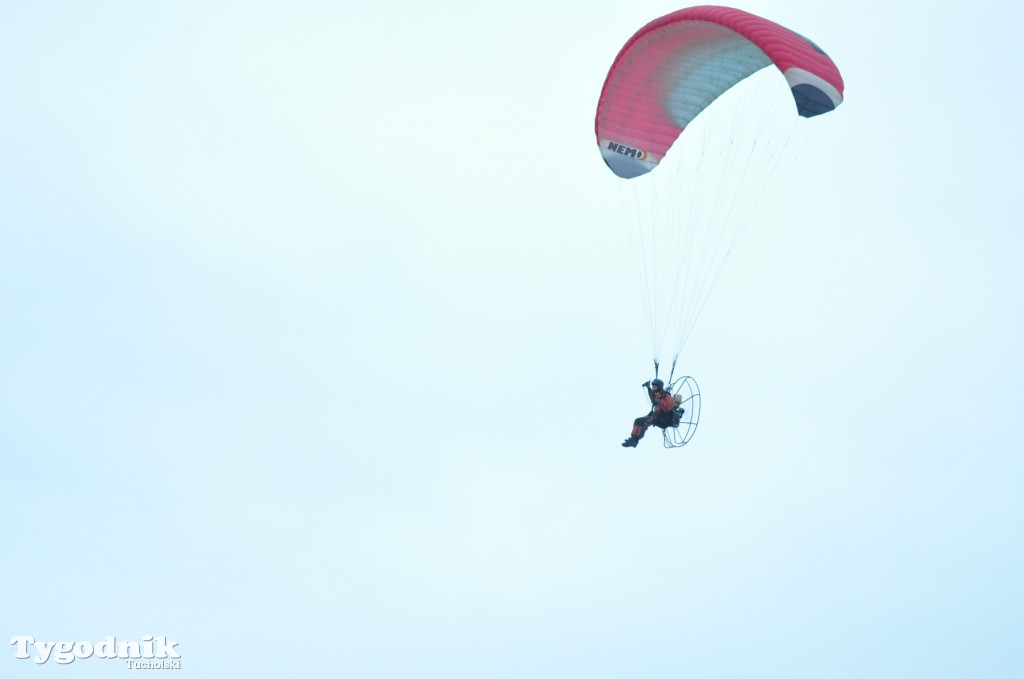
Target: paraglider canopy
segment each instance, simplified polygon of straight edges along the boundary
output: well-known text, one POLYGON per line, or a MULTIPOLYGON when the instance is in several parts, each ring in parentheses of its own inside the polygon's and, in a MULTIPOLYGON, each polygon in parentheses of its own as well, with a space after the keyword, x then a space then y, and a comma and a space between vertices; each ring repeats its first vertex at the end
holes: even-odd
POLYGON ((643 175, 655 168, 687 125, 714 100, 737 83, 772 63, 785 75, 800 116, 810 117, 831 111, 842 102, 844 83, 836 65, 817 45, 797 33, 778 24, 735 8, 702 6, 679 10, 646 24, 623 46, 608 72, 599 100, 595 124, 597 140, 606 164, 617 175, 626 179, 643 175))

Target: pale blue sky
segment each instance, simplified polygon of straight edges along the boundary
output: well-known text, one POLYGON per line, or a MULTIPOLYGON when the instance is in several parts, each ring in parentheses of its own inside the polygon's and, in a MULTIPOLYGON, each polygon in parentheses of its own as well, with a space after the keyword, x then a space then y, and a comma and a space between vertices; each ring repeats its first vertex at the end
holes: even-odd
MULTIPOLYGON (((653 438, 626 452, 618 444, 644 406, 639 389, 650 362, 615 184, 593 142, 593 111, 604 75, 619 47, 642 23, 681 6, 663 2, 474 3, 455 1, 353 9, 336 2, 6 3, 0 6, 0 504, 5 521, 0 633, 56 641, 165 635, 179 642, 184 674, 199 677, 1016 677, 1022 672, 1024 468, 1019 440, 1024 334, 1020 178, 1018 3, 945 9, 932 3, 749 2, 738 5, 810 36, 834 58, 846 78, 846 101, 734 252, 686 348, 685 363, 706 394, 703 422, 690 447, 668 453, 653 438)), ((125 665, 97 659, 40 667, 0 651, 0 676, 117 676, 125 665)))

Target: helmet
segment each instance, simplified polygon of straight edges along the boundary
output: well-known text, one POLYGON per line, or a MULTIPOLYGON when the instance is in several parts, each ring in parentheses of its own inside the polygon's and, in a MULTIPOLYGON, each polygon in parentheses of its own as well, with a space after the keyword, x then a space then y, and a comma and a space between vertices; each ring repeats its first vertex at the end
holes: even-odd
POLYGON ((651 381, 651 386, 659 389, 664 388, 664 384, 663 380, 659 379, 655 379, 651 381))

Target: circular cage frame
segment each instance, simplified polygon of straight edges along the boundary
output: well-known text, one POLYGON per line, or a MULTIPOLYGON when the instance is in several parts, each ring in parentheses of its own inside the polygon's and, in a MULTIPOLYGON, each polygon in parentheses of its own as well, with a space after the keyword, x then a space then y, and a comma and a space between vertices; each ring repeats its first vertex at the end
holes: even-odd
POLYGON ((679 418, 677 423, 670 427, 663 428, 663 442, 665 448, 678 448, 687 444, 692 438, 697 428, 700 418, 702 401, 699 386, 692 376, 682 376, 671 383, 667 389, 673 396, 682 394, 682 400, 677 405, 676 414, 679 418))

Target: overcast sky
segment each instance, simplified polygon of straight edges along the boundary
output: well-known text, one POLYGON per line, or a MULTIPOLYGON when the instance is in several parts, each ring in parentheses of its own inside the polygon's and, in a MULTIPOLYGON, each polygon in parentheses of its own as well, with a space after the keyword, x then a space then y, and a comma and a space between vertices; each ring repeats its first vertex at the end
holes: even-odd
MULTIPOLYGON (((184 674, 199 677, 1019 677, 1024 600, 1020 436, 1024 290, 1021 182, 1019 4, 752 2, 737 5, 790 27, 820 44, 843 71, 847 98, 733 252, 684 352, 685 371, 699 379, 705 400, 701 428, 686 448, 667 452, 653 435, 631 450, 618 445, 645 406, 638 384, 650 376, 650 354, 616 183, 593 143, 593 110, 616 51, 641 24, 681 6, 660 2, 448 2, 351 5, 337 2, 5 3, 0 9, 0 497, 6 531, 1 560, 0 634, 56 641, 140 640, 149 633, 177 640, 184 674)), ((6 648, 0 675, 106 677, 127 671, 122 661, 91 659, 39 667, 6 648)))

